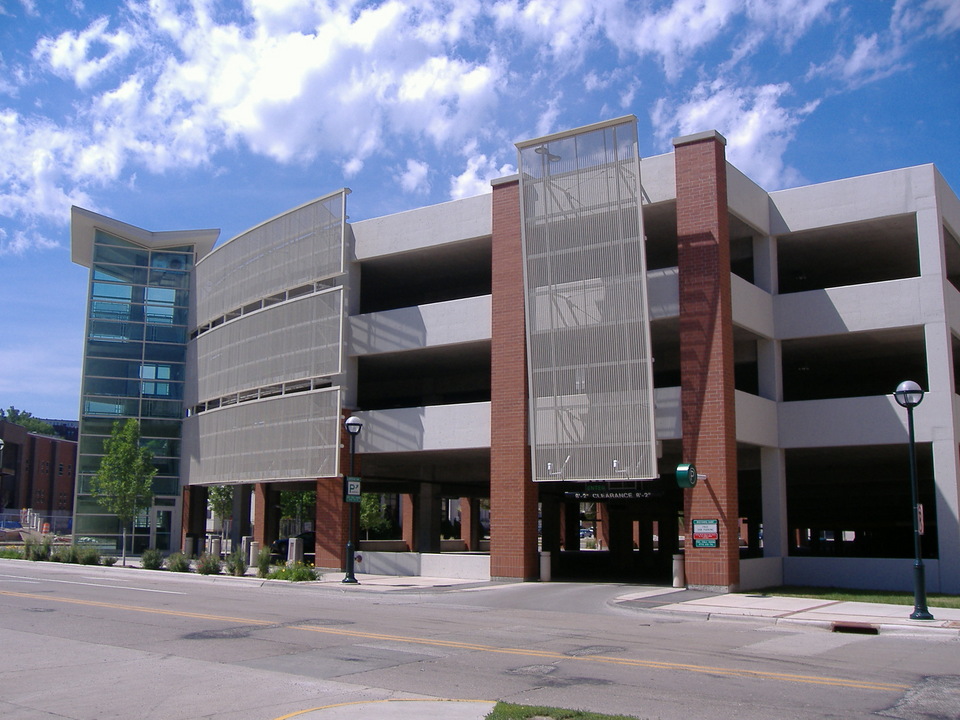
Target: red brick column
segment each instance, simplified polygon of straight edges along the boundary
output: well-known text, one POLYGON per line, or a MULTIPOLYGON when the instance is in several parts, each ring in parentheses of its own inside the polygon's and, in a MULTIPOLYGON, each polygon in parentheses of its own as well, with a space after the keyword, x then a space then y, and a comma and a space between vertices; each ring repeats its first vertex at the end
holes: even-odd
POLYGON ((491 450, 490 486, 491 518, 491 555, 490 570, 492 578, 535 579, 539 573, 537 550, 537 488, 531 479, 527 416, 527 385, 523 266, 518 179, 494 185, 492 201, 492 247, 491 450))
POLYGON ((464 542, 467 551, 475 551, 479 550, 480 529, 479 516, 479 507, 480 503, 479 499, 473 498, 463 497, 459 499, 460 515, 460 537, 464 542))
MULTIPOLYGON (((348 537, 349 512, 356 512, 357 504, 344 502, 343 493, 343 476, 316 479, 316 507, 315 530, 316 535, 315 556, 315 567, 346 570, 346 545, 348 537)), ((340 467, 347 475, 352 473, 350 459, 350 437, 342 424, 349 412, 343 411, 340 426, 340 467)), ((358 474, 362 465, 362 459, 358 453, 356 460, 358 474)), ((359 538, 359 529, 358 516, 355 516, 355 533, 359 538)))
POLYGON ((330 478, 319 478, 316 482, 316 526, 315 566, 345 570, 346 545, 348 530, 348 510, 343 499, 343 481, 340 476, 330 478))
POLYGON ((181 528, 181 547, 183 552, 189 555, 199 554, 198 540, 204 536, 206 528, 206 517, 208 490, 206 486, 188 485, 183 488, 181 528))
POLYGON ((733 336, 730 279, 730 255, 724 139, 714 131, 674 139, 675 151, 679 274, 683 460, 694 463, 699 473, 708 477, 684 492, 685 542, 685 571, 688 585, 736 589, 739 585, 738 511, 735 418, 733 336), (693 548, 691 522, 695 519, 718 519, 720 538, 718 548, 693 548))
POLYGON ((418 550, 416 539, 416 497, 412 494, 407 493, 401 495, 401 524, 402 538, 407 546, 407 550, 413 552, 418 550))

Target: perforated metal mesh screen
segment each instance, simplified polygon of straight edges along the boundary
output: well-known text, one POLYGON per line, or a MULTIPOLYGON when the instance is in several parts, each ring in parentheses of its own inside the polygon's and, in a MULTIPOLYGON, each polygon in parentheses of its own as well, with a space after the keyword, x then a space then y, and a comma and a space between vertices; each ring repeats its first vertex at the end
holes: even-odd
POLYGON ((519 144, 522 227, 525 260, 526 308, 531 415, 531 441, 535 481, 619 481, 657 477, 652 374, 636 122, 631 118, 519 144))
POLYGON ((265 386, 297 380, 339 374, 341 369, 343 323, 342 288, 333 289, 271 306, 228 322, 200 335, 189 347, 188 365, 191 369, 190 377, 197 377, 196 385, 188 383, 186 403, 188 407, 202 401, 265 386))
POLYGON ((310 479, 338 475, 340 396, 338 387, 237 404, 189 417, 184 422, 183 460, 187 465, 189 483, 222 484, 270 480, 310 479))
POLYGON ((340 389, 332 382, 342 371, 344 313, 342 279, 345 263, 345 189, 264 222, 213 251, 196 266, 197 296, 195 325, 200 333, 188 344, 185 404, 193 413, 184 421, 183 436, 188 483, 212 484, 328 477, 339 473, 340 389))
POLYGON ((196 273, 198 294, 196 324, 201 324, 239 308, 252 301, 259 300, 301 285, 341 275, 344 267, 345 198, 348 191, 341 190, 265 222, 228 242, 197 263, 196 273))

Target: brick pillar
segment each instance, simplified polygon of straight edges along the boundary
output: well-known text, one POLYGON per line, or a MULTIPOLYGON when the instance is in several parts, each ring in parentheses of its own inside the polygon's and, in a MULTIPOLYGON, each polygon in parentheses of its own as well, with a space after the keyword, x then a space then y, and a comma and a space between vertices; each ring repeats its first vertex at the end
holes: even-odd
POLYGON ((315 562, 316 567, 345 570, 346 547, 348 531, 348 513, 350 509, 343 499, 343 481, 341 477, 317 478, 316 485, 317 498, 315 529, 316 533, 315 562))
POLYGON ((414 494, 401 494, 401 525, 402 539, 406 544, 407 550, 413 552, 418 551, 418 546, 416 540, 416 500, 414 494))
POLYGON ((689 586, 735 590, 739 585, 738 509, 735 418, 733 339, 725 149, 725 140, 714 131, 674 139, 675 150, 680 311, 683 459, 696 465, 698 472, 708 477, 684 493, 686 579, 689 586), (720 536, 718 548, 693 548, 691 522, 695 519, 718 519, 720 536))
MULTIPOLYGON (((315 530, 316 537, 315 556, 315 567, 346 570, 346 546, 349 528, 349 513, 354 512, 354 528, 355 538, 359 538, 359 516, 357 503, 345 503, 343 495, 344 481, 342 475, 336 477, 318 478, 316 482, 316 507, 315 530)), ((350 453, 350 437, 343 425, 349 414, 348 410, 343 410, 340 425, 340 468, 347 474, 353 474, 350 453)), ((361 476, 362 460, 358 452, 356 458, 356 473, 361 476)), ((359 547, 356 541, 354 551, 359 547)))
POLYGON ((182 535, 181 542, 182 551, 188 555, 198 555, 202 546, 199 541, 205 535, 207 500, 208 492, 206 486, 188 485, 183 488, 181 531, 182 535))
POLYGON ((480 525, 479 518, 480 500, 476 498, 470 498, 464 497, 460 499, 460 537, 463 540, 468 551, 475 551, 479 550, 480 538, 480 525))
POLYGON ((494 184, 492 202, 492 260, 491 437, 490 491, 491 513, 491 577, 532 580, 539 576, 536 527, 537 519, 537 490, 531 479, 527 415, 527 386, 523 267, 519 197, 519 179, 494 184))
POLYGON ((277 539, 279 528, 279 512, 276 507, 277 501, 275 492, 269 483, 255 483, 254 488, 254 506, 253 533, 254 541, 260 543, 261 548, 268 547, 271 542, 277 539))

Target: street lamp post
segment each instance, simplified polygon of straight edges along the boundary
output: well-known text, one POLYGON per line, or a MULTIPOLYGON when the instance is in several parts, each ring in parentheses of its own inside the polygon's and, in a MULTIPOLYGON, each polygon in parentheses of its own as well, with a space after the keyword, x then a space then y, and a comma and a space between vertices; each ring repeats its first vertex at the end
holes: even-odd
POLYGON ((910 619, 930 620, 934 619, 927 607, 925 580, 925 572, 921 550, 921 533, 919 509, 913 410, 923 400, 924 392, 916 382, 904 381, 896 388, 894 395, 896 402, 907 410, 909 445, 909 456, 913 518, 914 546, 914 611, 910 614, 910 619))
MULTIPOLYGON (((355 511, 352 503, 348 503, 345 494, 344 501, 348 508, 348 536, 346 546, 346 561, 345 565, 346 573, 342 582, 346 584, 358 584, 355 573, 354 528, 354 519, 355 511)), ((355 416, 351 416, 344 421, 344 426, 350 438, 351 475, 356 476, 356 439, 362 428, 362 421, 355 416)))

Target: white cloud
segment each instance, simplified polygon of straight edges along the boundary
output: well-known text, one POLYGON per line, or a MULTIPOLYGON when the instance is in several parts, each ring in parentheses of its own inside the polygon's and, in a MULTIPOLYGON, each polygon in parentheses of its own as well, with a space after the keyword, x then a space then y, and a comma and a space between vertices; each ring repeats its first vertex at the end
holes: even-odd
POLYGON ((626 5, 614 3, 603 12, 603 24, 608 37, 622 51, 628 51, 640 54, 653 54, 658 58, 668 79, 676 79, 684 68, 689 64, 694 53, 711 43, 719 36, 724 28, 742 8, 742 3, 737 0, 676 0, 666 6, 649 13, 625 12, 626 5))
POLYGON ((514 165, 507 163, 498 164, 496 159, 478 151, 478 144, 472 140, 465 148, 466 166, 461 174, 450 178, 450 199, 458 199, 491 192, 490 182, 494 179, 517 173, 517 169, 514 165))
POLYGON ((726 156, 737 167, 768 191, 800 183, 799 173, 793 168, 784 165, 783 157, 799 123, 817 107, 816 101, 797 108, 787 108, 781 102, 792 90, 788 84, 771 84, 752 87, 729 87, 719 80, 697 86, 686 101, 672 109, 665 100, 659 103, 652 117, 658 135, 664 142, 672 136, 680 136, 715 129, 727 138, 726 156))
POLYGON ((88 199, 84 192, 77 190, 68 192, 65 188, 71 184, 65 176, 65 169, 71 165, 77 148, 83 148, 83 137, 76 132, 63 130, 48 121, 26 119, 11 110, 0 111, 0 176, 3 180, 0 190, 0 216, 25 218, 30 221, 46 217, 52 217, 64 211, 72 202, 82 202, 88 199))
POLYGON ((815 23, 827 19, 830 6, 836 4, 837 0, 747 0, 746 9, 748 18, 757 26, 757 30, 776 39, 785 48, 791 48, 799 38, 806 34, 815 23))
POLYGON ((135 46, 134 37, 123 29, 113 33, 106 32, 110 19, 101 16, 80 33, 66 31, 55 38, 40 38, 33 55, 38 62, 46 62, 53 73, 61 77, 70 78, 81 89, 87 88, 93 80, 113 67, 128 56, 135 46))
POLYGON ((855 88, 874 81, 882 79, 906 68, 906 64, 902 63, 903 51, 902 47, 887 43, 878 33, 867 36, 856 36, 853 49, 847 53, 839 52, 831 59, 825 63, 812 67, 808 74, 808 78, 822 75, 839 78, 848 88, 855 88))
POLYGON ((588 51, 593 46, 600 31, 598 11, 600 3, 589 0, 566 0, 562 2, 547 0, 529 0, 525 4, 519 0, 504 0, 494 4, 490 10, 499 34, 519 32, 533 46, 540 49, 542 54, 569 67, 579 65, 588 51))
POLYGON ((404 192, 425 194, 429 192, 429 184, 427 177, 430 169, 427 163, 411 159, 406 160, 406 169, 398 175, 398 181, 404 192))

